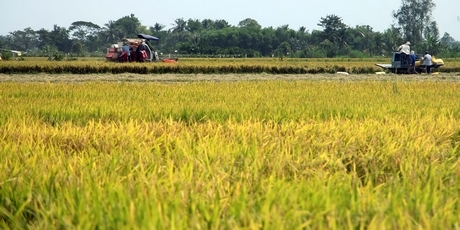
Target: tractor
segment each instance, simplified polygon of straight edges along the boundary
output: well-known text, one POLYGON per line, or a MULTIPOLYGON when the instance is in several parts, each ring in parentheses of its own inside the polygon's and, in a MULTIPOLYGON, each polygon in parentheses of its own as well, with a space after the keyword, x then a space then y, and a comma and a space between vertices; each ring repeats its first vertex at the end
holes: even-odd
MULTIPOLYGON (((394 52, 391 60, 391 64, 374 64, 390 72, 400 74, 422 73, 426 72, 425 66, 422 65, 423 59, 423 54, 416 54, 415 66, 410 66, 410 56, 400 52, 394 52)), ((432 61, 433 65, 430 68, 432 71, 444 65, 443 59, 437 59, 432 55, 432 61)))

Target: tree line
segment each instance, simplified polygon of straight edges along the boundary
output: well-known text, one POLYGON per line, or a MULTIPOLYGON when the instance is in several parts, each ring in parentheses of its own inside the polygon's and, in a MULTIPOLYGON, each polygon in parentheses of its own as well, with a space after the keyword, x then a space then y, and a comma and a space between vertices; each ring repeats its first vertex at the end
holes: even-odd
POLYGON ((124 38, 136 37, 140 33, 150 34, 159 38, 159 42, 150 42, 151 46, 160 53, 177 53, 182 55, 202 57, 207 56, 240 57, 298 57, 302 58, 321 57, 336 57, 340 56, 359 57, 389 56, 398 46, 408 40, 413 44, 412 48, 421 53, 428 49, 432 54, 447 57, 455 57, 460 55, 460 42, 455 40, 447 33, 440 37, 436 21, 432 20, 431 12, 435 5, 431 0, 402 0, 401 8, 392 12, 395 23, 382 32, 376 31, 369 25, 362 25, 350 26, 346 25, 341 17, 333 14, 320 18, 317 24, 322 29, 309 31, 304 26, 297 29, 290 28, 288 24, 277 27, 262 27, 255 19, 249 18, 242 20, 236 25, 230 25, 227 21, 206 19, 202 20, 177 18, 174 22, 172 28, 167 29, 165 25, 157 23, 149 27, 141 24, 139 19, 133 14, 127 15, 115 21, 111 20, 101 26, 88 21, 75 21, 68 27, 54 26, 52 30, 27 28, 12 32, 5 36, 0 36, 0 48, 23 51, 32 56, 46 56, 57 52, 82 56, 103 56, 107 47, 120 41, 124 38))

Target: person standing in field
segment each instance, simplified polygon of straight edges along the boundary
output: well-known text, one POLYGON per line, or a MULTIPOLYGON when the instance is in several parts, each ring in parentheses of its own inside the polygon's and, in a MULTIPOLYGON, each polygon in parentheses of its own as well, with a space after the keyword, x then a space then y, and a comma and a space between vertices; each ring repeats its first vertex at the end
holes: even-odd
POLYGON ((145 51, 146 47, 145 48, 145 43, 144 41, 140 44, 139 45, 136 50, 137 56, 137 61, 139 62, 143 62, 144 60, 144 59, 142 55, 142 51, 146 52, 145 51))
POLYGON ((401 58, 401 65, 405 67, 409 70, 411 66, 410 65, 410 43, 408 40, 406 43, 399 46, 397 50, 398 51, 402 54, 400 56, 401 58))
POLYGON ((431 72, 431 66, 433 65, 432 60, 432 56, 428 53, 430 52, 426 51, 424 56, 423 59, 423 66, 425 67, 426 73, 430 74, 431 72))
POLYGON ((398 51, 402 53, 406 53, 404 54, 408 55, 410 54, 410 46, 411 44, 408 40, 406 43, 399 46, 397 50, 398 51))
POLYGON ((413 73, 415 72, 415 65, 416 57, 415 52, 413 49, 410 53, 410 71, 408 72, 413 73))
POLYGON ((122 48, 122 49, 125 54, 126 56, 127 54, 127 59, 130 63, 132 61, 131 59, 131 55, 130 48, 127 42, 125 42, 122 48))

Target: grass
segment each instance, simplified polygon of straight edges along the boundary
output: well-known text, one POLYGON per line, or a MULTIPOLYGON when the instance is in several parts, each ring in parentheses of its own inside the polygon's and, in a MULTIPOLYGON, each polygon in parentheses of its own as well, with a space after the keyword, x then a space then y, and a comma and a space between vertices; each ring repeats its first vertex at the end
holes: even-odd
POLYGON ((251 81, 247 82, 201 82, 177 84, 127 83, 110 83, 96 82, 72 84, 32 83, 0 83, 2 110, 0 114, 0 172, 0 218, 0 228, 25 229, 333 229, 454 229, 459 227, 460 127, 459 84, 451 82, 360 81, 356 82, 313 81, 251 81))

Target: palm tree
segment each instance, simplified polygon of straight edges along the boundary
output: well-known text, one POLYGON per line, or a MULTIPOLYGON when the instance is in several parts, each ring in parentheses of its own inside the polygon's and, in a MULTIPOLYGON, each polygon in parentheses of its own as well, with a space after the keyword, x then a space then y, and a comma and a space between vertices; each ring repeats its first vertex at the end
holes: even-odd
POLYGON ((107 42, 114 43, 121 39, 119 37, 120 31, 115 21, 111 20, 107 23, 103 25, 105 25, 104 31, 105 30, 106 43, 107 42))
POLYGON ((175 20, 175 24, 173 24, 174 27, 172 28, 172 32, 177 32, 179 33, 185 31, 185 30, 187 23, 183 18, 179 18, 175 20))
POLYGON ((166 26, 158 23, 155 23, 153 27, 150 28, 151 32, 156 33, 161 32, 165 27, 166 26))
POLYGON ((305 28, 307 27, 301 26, 298 31, 300 34, 305 34, 305 33, 309 31, 305 28))

